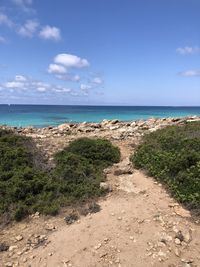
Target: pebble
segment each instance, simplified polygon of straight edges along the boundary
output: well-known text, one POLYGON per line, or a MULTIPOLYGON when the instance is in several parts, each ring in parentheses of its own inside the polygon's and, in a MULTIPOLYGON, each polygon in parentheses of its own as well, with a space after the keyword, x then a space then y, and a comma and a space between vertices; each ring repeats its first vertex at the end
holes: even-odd
POLYGON ((23 236, 21 235, 19 235, 14 238, 18 241, 19 241, 23 240, 23 236))
POLYGON ((9 249, 9 251, 12 251, 18 248, 18 246, 17 246, 13 245, 15 246, 10 246, 9 249))
POLYGON ((100 242, 98 245, 94 247, 96 251, 97 250, 98 250, 102 245, 100 242))
POLYGON ((181 243, 180 239, 176 238, 175 238, 174 242, 176 243, 174 244, 180 245, 181 243))
POLYGON ((180 257, 180 252, 178 248, 176 248, 175 247, 174 252, 177 257, 180 257))

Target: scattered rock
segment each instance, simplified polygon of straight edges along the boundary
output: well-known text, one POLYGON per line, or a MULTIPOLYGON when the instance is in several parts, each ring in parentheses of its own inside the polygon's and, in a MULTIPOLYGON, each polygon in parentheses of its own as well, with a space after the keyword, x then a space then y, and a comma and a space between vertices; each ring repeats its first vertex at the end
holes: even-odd
POLYGON ((100 188, 107 191, 111 191, 111 188, 109 184, 105 182, 101 182, 100 184, 100 188))
POLYGON ((8 262, 4 264, 6 265, 4 266, 9 267, 13 267, 13 263, 12 262, 8 262))
POLYGON ((176 245, 181 245, 181 243, 180 239, 176 238, 175 239, 174 241, 176 245))
POLYGON ((184 237, 182 233, 182 231, 178 231, 178 232, 175 237, 175 239, 179 239, 181 243, 182 242, 184 241, 184 237))
POLYGON ((133 170, 131 166, 126 166, 124 167, 120 167, 114 171, 114 175, 118 176, 121 175, 128 174, 132 174, 133 172, 133 170))
POLYGON ((79 219, 79 218, 78 214, 74 213, 72 213, 68 215, 64 218, 65 222, 69 225, 72 224, 79 219))
POLYGON ((12 251, 18 248, 18 246, 14 245, 9 247, 9 251, 12 251))
POLYGON ((46 230, 51 231, 52 231, 56 229, 55 225, 51 224, 47 224, 45 227, 46 230))
POLYGON ((178 257, 180 257, 181 254, 179 249, 177 248, 174 249, 174 254, 178 257))
POLYGON ((180 206, 174 206, 174 212, 178 215, 184 218, 190 218, 191 216, 190 212, 187 210, 186 210, 180 206))
POLYGON ((102 245, 100 242, 98 245, 93 248, 96 250, 98 250, 102 245))
POLYGON ((9 250, 9 245, 8 245, 5 243, 0 243, 0 252, 1 252, 9 250))
POLYGON ((23 240, 23 236, 21 235, 19 235, 14 238, 18 241, 19 241, 23 240))

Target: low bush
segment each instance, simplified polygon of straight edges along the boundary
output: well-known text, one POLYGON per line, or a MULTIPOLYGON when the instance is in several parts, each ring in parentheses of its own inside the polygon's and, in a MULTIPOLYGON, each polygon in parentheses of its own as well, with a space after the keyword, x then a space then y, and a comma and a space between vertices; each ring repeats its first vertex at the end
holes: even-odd
POLYGON ((113 146, 109 141, 99 139, 95 140, 85 139, 79 139, 73 142, 66 148, 55 155, 55 168, 51 171, 47 171, 42 167, 45 163, 41 164, 41 157, 35 147, 32 139, 23 136, 17 135, 10 131, 0 130, 0 216, 5 217, 9 220, 20 220, 26 216, 37 211, 43 214, 57 215, 60 207, 78 201, 83 201, 96 196, 100 196, 103 192, 99 185, 104 178, 103 173, 103 166, 107 166, 119 160, 120 153, 118 149, 113 146), (35 159, 40 158, 40 163, 35 159), (96 148, 92 150, 91 146, 96 148), (80 145, 81 149, 77 149, 80 145))
POLYGON ((56 166, 54 172, 56 177, 58 177, 64 182, 61 189, 63 194, 68 196, 72 201, 77 199, 82 200, 95 196, 99 196, 103 191, 99 186, 100 182, 104 180, 103 168, 107 167, 120 160, 120 152, 118 148, 113 146, 108 140, 102 139, 98 139, 80 138, 70 143, 70 145, 62 150, 55 155, 55 160, 56 166))
POLYGON ((79 139, 78 139, 73 142, 60 153, 57 155, 61 156, 66 153, 68 154, 70 152, 77 155, 84 157, 90 163, 99 167, 107 167, 115 163, 119 162, 120 157, 120 153, 119 149, 111 144, 111 142, 105 139, 97 139, 81 138, 79 139))
POLYGON ((142 143, 137 148, 131 159, 135 167, 146 170, 148 174, 153 176, 158 180, 167 186, 171 193, 179 202, 192 209, 200 209, 200 122, 194 122, 192 123, 187 123, 181 126, 171 126, 161 130, 145 135, 142 143))
POLYGON ((57 191, 52 177, 47 175, 36 163, 36 150, 33 141, 29 138, 17 135, 10 131, 1 130, 0 133, 0 215, 4 214, 7 218, 19 220, 29 214, 38 210, 47 213, 51 213, 50 207, 55 203, 54 197, 57 191))

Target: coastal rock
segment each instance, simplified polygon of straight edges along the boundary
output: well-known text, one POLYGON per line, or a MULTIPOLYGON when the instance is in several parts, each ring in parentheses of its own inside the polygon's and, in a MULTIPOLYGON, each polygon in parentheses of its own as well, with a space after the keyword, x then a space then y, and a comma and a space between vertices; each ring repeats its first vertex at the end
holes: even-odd
POLYGON ((21 235, 19 235, 15 237, 16 241, 20 241, 23 240, 23 236, 21 235))
POLYGON ((9 250, 9 245, 8 245, 5 243, 0 243, 0 252, 1 252, 9 250))
POLYGON ((190 212, 187 210, 186 210, 180 206, 175 206, 174 208, 174 212, 178 215, 184 218, 190 218, 191 216, 190 212))
POLYGON ((102 182, 101 181, 100 186, 101 189, 111 191, 111 187, 108 183, 104 182, 102 182))
POLYGON ((130 165, 126 166, 119 167, 114 171, 114 175, 118 176, 126 174, 132 174, 133 173, 133 169, 132 168, 130 165))
POLYGON ((60 132, 65 131, 69 131, 70 129, 70 128, 69 124, 62 124, 57 127, 59 131, 62 131, 60 132))

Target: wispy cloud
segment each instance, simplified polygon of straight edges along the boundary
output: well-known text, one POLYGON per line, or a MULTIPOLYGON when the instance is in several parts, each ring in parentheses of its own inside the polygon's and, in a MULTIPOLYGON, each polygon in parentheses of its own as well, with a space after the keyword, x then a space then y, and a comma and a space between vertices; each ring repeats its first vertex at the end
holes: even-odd
MULTIPOLYGON (((29 19, 27 20, 23 23, 18 23, 14 21, 6 14, 0 11, 0 26, 4 26, 9 28, 16 33, 21 36, 30 38, 36 36, 46 40, 60 41, 62 39, 61 35, 61 31, 58 27, 48 25, 46 26, 41 25, 38 19, 37 18, 33 19, 29 19)), ((20 6, 25 7, 25 3, 26 4, 28 5, 29 1, 27 0, 28 1, 22 0, 24 1, 17 0, 13 0, 16 4, 20 6)), ((31 5, 32 1, 30 1, 31 5)))
POLYGON ((95 77, 90 81, 93 83, 99 85, 103 84, 103 79, 99 77, 95 77))
POLYGON ((13 28, 14 24, 10 18, 5 14, 4 13, 0 13, 0 25, 4 25, 11 28, 12 26, 13 28))
POLYGON ((12 4, 13 3, 24 12, 28 13, 33 12, 34 12, 36 11, 32 8, 33 0, 11 0, 12 4))
POLYGON ((192 47, 186 46, 184 47, 180 47, 176 49, 176 51, 178 54, 185 55, 191 55, 200 53, 200 47, 196 46, 192 47))
POLYGON ((56 93, 71 93, 73 90, 64 86, 52 84, 41 81, 35 80, 29 77, 27 77, 23 75, 16 75, 13 80, 10 80, 4 83, 0 84, 1 91, 2 90, 8 90, 13 93, 15 91, 19 92, 20 91, 27 91, 43 93, 47 92, 56 93))
POLYGON ((21 35, 25 37, 33 37, 33 36, 36 32, 39 26, 39 22, 38 22, 34 20, 27 20, 25 24, 24 25, 19 27, 18 32, 21 35))
POLYGON ((200 77, 200 69, 198 70, 189 70, 177 73, 181 76, 188 77, 200 77))
POLYGON ((7 40, 2 36, 0 36, 0 43, 5 44, 7 43, 7 40))
POLYGON ((43 27, 42 28, 40 32, 39 31, 39 35, 42 39, 49 40, 60 41, 61 39, 61 34, 60 29, 56 27, 52 27, 48 25, 43 27))

